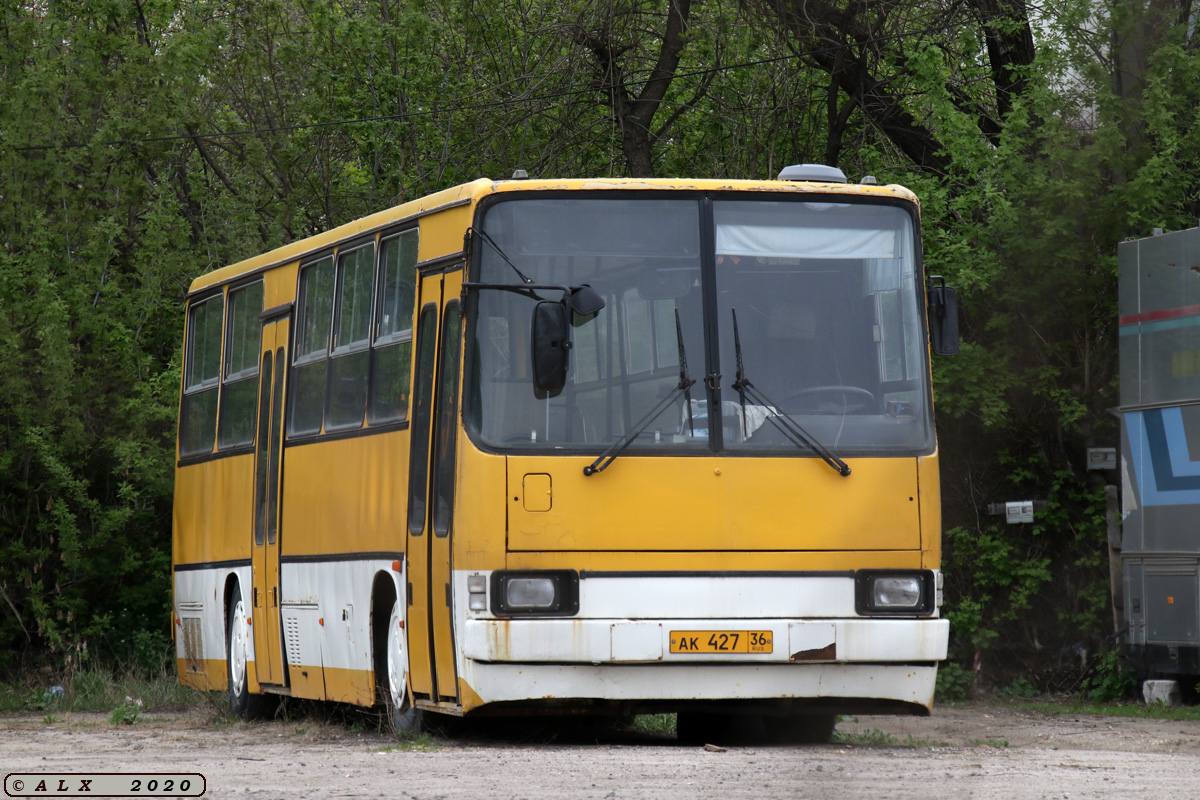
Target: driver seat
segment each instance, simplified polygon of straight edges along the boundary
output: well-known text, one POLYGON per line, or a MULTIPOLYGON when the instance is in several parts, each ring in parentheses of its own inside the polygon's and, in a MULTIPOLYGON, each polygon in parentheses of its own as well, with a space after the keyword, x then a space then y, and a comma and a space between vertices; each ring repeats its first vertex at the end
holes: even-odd
POLYGON ((776 301, 771 305, 766 333, 773 346, 783 349, 791 354, 789 360, 795 367, 780 377, 781 396, 790 396, 805 389, 818 386, 839 385, 843 383, 840 367, 837 361, 836 348, 825 332, 829 325, 822 325, 817 313, 807 304, 788 301, 776 301))

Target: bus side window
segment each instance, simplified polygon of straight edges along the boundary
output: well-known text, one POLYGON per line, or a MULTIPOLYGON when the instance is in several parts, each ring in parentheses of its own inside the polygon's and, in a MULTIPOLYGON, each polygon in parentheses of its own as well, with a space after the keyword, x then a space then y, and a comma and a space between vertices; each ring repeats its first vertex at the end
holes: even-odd
POLYGON ((259 316, 263 309, 264 286, 261 280, 247 286, 229 292, 229 306, 227 318, 225 358, 218 439, 218 448, 223 449, 252 443, 255 435, 255 420, 261 340, 261 325, 259 316))
POLYGON ((373 424, 402 420, 406 418, 410 392, 410 374, 418 233, 413 230, 382 240, 377 292, 379 299, 375 321, 375 335, 371 366, 368 421, 373 424))
POLYGON ((351 251, 338 253, 336 316, 330 370, 330 396, 325 423, 326 430, 362 427, 366 407, 372 292, 374 265, 374 245, 370 244, 351 251))
POLYGON ((324 409, 326 390, 326 372, 333 313, 334 266, 332 257, 327 257, 302 268, 300 279, 300 316, 298 327, 288 431, 290 435, 320 433, 324 409))
POLYGON ((215 440, 220 379, 222 328, 224 303, 223 295, 219 294, 205 300, 192 303, 188 313, 187 346, 179 438, 179 453, 180 457, 212 453, 215 440))

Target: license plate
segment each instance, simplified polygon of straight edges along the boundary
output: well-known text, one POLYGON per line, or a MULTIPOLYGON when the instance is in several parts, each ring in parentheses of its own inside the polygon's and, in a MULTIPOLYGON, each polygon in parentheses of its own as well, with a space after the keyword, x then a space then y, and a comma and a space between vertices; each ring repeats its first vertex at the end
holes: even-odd
POLYGON ((771 631, 671 631, 670 652, 685 654, 693 653, 708 654, 741 653, 773 653, 773 640, 771 631))

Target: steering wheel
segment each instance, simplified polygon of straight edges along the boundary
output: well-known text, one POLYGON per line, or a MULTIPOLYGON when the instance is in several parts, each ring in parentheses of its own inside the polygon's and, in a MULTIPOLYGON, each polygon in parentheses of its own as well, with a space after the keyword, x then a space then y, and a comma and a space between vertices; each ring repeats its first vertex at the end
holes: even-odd
POLYGON ((529 433, 525 432, 524 433, 510 434, 501 438, 500 444, 504 445, 521 444, 526 444, 541 445, 546 444, 546 441, 541 439, 535 440, 531 439, 529 433))
POLYGON ((781 399, 780 405, 790 409, 794 405, 800 409, 817 410, 818 404, 809 398, 814 395, 839 395, 844 399, 837 409, 846 413, 859 411, 868 408, 876 403, 876 396, 870 391, 860 387, 848 385, 822 385, 807 388, 794 392, 781 399), (851 401, 850 397, 857 397, 857 401, 851 401))

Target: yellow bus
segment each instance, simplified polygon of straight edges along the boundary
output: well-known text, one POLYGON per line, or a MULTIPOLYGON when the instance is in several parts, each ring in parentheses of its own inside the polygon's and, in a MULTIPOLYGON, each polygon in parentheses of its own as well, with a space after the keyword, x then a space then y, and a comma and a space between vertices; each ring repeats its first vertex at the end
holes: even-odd
POLYGON ((958 343, 954 290, 922 275, 918 202, 903 186, 848 183, 837 169, 800 164, 767 181, 482 179, 407 203, 196 278, 187 297, 173 529, 173 581, 178 676, 187 686, 227 692, 233 713, 254 715, 273 694, 385 707, 398 728, 415 729, 428 715, 677 712, 679 737, 699 740, 748 719, 774 740, 828 739, 838 712, 928 714, 949 634, 941 603, 939 485, 928 351, 953 352, 958 343))

